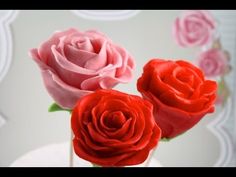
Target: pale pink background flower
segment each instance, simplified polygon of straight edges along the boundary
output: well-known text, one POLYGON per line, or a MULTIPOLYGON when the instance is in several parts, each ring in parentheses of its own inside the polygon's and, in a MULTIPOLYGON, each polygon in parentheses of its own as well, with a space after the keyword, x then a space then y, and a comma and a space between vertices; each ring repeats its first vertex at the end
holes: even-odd
POLYGON ((224 52, 220 49, 214 48, 212 48, 199 54, 198 59, 198 64, 201 69, 202 69, 206 76, 211 77, 219 76, 223 74, 225 74, 224 73, 228 67, 228 61, 227 57, 224 52))
POLYGON ((216 100, 215 104, 220 105, 222 105, 224 102, 224 98, 225 100, 224 96, 217 94, 216 100))
POLYGON ((100 32, 92 30, 83 32, 73 28, 60 32, 54 33, 51 38, 41 44, 37 50, 37 48, 31 49, 30 54, 32 58, 36 61, 41 70, 42 75, 46 88, 57 104, 64 108, 73 108, 78 99, 85 95, 90 93, 98 89, 105 89, 114 87, 117 83, 126 83, 130 81, 133 75, 134 61, 125 49, 113 43, 110 39, 100 32))
POLYGON ((201 46, 206 45, 213 41, 215 29, 216 27, 216 23, 214 19, 208 11, 204 10, 186 10, 188 11, 183 11, 183 13, 178 17, 176 19, 173 26, 173 34, 176 41, 180 46, 185 47, 201 46))

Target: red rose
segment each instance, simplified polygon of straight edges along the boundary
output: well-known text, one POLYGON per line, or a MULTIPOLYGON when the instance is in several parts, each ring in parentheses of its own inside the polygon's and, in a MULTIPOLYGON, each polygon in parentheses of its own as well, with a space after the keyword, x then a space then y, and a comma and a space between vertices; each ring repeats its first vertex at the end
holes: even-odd
POLYGON ((193 127, 196 123, 200 121, 203 116, 208 113, 214 112, 214 103, 216 96, 217 85, 215 81, 205 80, 204 76, 201 70, 197 68, 192 64, 182 60, 176 61, 168 61, 160 59, 153 59, 147 63, 144 67, 142 76, 138 79, 137 86, 139 92, 146 98, 153 103, 154 107, 154 116, 157 123, 160 127, 162 131, 162 138, 172 138, 180 134, 193 127))
POLYGON ((101 166, 124 166, 140 164, 147 158, 150 150, 157 145, 161 135, 161 130, 156 124, 152 114, 153 110, 152 104, 138 96, 130 95, 113 90, 99 90, 80 99, 73 110, 71 122, 73 131, 75 136, 73 140, 74 151, 79 157, 101 166))

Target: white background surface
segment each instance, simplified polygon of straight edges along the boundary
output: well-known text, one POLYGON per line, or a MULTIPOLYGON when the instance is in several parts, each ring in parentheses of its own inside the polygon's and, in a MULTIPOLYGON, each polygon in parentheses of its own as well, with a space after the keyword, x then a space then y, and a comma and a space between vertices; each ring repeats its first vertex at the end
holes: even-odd
MULTIPOLYGON (((10 166, 13 167, 68 167, 69 165, 69 149, 70 147, 69 142, 63 142, 65 143, 52 144, 41 147, 35 150, 29 152, 22 156, 18 159, 13 162, 10 166)), ((160 163, 157 159, 153 158, 150 156, 146 161, 141 164, 130 166, 125 166, 128 167, 162 167, 160 163)), ((75 152, 72 157, 73 161, 73 163, 72 167, 94 167, 91 163, 76 156, 75 152)))
MULTIPOLYGON (((6 124, 0 128, 0 166, 8 166, 23 155, 28 152, 50 144, 61 143, 69 140, 70 130, 70 115, 66 112, 47 113, 47 109, 53 101, 44 87, 38 66, 31 59, 28 55, 29 48, 38 47, 41 42, 47 39, 56 30, 62 30, 71 27, 75 27, 81 30, 95 29, 99 30, 107 35, 115 42, 126 48, 134 57, 137 64, 134 77, 132 82, 128 84, 122 84, 115 87, 117 89, 128 93, 140 95, 136 89, 136 80, 141 75, 143 66, 149 59, 157 57, 161 58, 184 59, 194 61, 199 48, 190 48, 186 49, 178 47, 175 43, 171 33, 171 27, 174 20, 181 11, 141 11, 128 17, 116 20, 95 20, 78 16, 73 12, 67 10, 63 11, 20 11, 15 19, 10 26, 12 32, 13 42, 12 62, 9 70, 5 78, 0 83, 0 111, 7 119, 6 124)), ((228 129, 228 141, 220 143, 221 140, 207 126, 223 111, 219 107, 214 114, 205 117, 202 121, 189 131, 183 135, 169 142, 160 142, 157 150, 155 156, 163 166, 214 166, 217 162, 219 166, 225 165, 230 166, 235 165, 233 161, 233 136, 234 126, 222 129, 228 129)), ((224 121, 229 125, 234 125, 234 119, 232 109, 229 109, 233 104, 233 94, 232 101, 228 104, 228 114, 224 117, 224 121)), ((231 32, 226 30, 225 34, 231 34, 230 38, 225 39, 228 43, 230 50, 235 50, 235 29, 231 32)), ((234 19, 229 17, 235 16, 235 11, 215 13, 225 19, 234 19)), ((229 76, 230 87, 233 88, 234 80, 234 70, 229 76)), ((235 68, 235 58, 232 58, 231 62, 235 68)))

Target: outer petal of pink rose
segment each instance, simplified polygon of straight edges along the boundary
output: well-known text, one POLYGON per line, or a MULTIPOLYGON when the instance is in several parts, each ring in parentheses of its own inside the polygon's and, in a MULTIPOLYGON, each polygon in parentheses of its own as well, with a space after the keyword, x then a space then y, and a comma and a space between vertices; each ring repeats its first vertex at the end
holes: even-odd
POLYGON ((129 69, 134 69, 135 66, 133 58, 131 58, 131 56, 121 47, 117 46, 115 47, 118 52, 119 50, 119 55, 123 58, 122 62, 122 66, 118 68, 117 69, 116 76, 119 78, 123 77, 122 76, 122 75, 126 78, 131 77, 133 76, 127 75, 129 76, 124 76, 127 74, 125 74, 127 71, 127 67, 131 68, 129 69))
POLYGON ((90 90, 95 90, 99 88, 106 89, 112 88, 113 87, 119 83, 125 83, 129 82, 132 78, 132 69, 128 66, 127 65, 125 72, 119 77, 115 77, 115 70, 110 70, 110 72, 107 72, 103 74, 105 75, 101 75, 94 77, 89 78, 85 80, 81 83, 81 89, 90 90))
POLYGON ((111 65, 112 65, 114 69, 116 69, 122 67, 123 60, 122 56, 118 50, 115 50, 117 49, 113 46, 109 45, 107 45, 107 62, 111 65))
POLYGON ((93 93, 90 91, 82 90, 72 87, 67 84, 66 84, 56 75, 53 72, 49 70, 42 70, 42 74, 44 82, 45 85, 50 95, 54 98, 55 102, 59 104, 61 107, 69 109, 72 109, 75 105, 79 98, 80 98, 90 93, 93 93))
POLYGON ((204 18, 211 28, 214 29, 216 26, 216 22, 212 15, 206 10, 200 10, 200 13, 202 13, 204 17, 204 18))
POLYGON ((119 81, 120 80, 109 77, 105 77, 100 81, 99 85, 100 84, 103 89, 110 89, 108 88, 113 87, 119 83, 119 81))
POLYGON ((118 77, 116 77, 118 81, 123 82, 121 83, 126 83, 130 81, 132 79, 133 73, 132 75, 133 69, 131 67, 127 66, 126 67, 124 73, 118 77))
POLYGON ((130 81, 132 77, 132 68, 131 70, 129 66, 128 68, 127 66, 126 71, 121 77, 117 78, 118 77, 104 76, 100 81, 100 83, 101 87, 105 89, 106 88, 110 88, 114 86, 119 83, 126 83, 130 81))
POLYGON ((81 83, 81 89, 86 90, 95 90, 101 88, 99 83, 101 78, 101 76, 95 76, 97 77, 92 77, 85 80, 81 83))
POLYGON ((99 76, 89 78, 85 80, 81 83, 81 89, 84 89, 89 90, 93 88, 95 89, 92 90, 96 90, 96 87, 94 86, 97 86, 97 90, 99 88, 107 89, 111 88, 116 85, 119 81, 117 81, 116 77, 115 79, 115 75, 116 69, 115 71, 114 67, 115 66, 110 65, 110 70, 108 66, 107 69, 103 71, 99 74, 97 75, 99 76), (109 77, 109 80, 113 80, 111 81, 104 81, 108 83, 107 84, 105 87, 100 83, 107 79, 104 78, 106 78, 109 77), (113 82, 112 83, 112 84, 109 83, 113 82))
POLYGON ((38 49, 34 48, 35 49, 31 49, 29 53, 29 54, 38 65, 42 71, 43 70, 50 69, 50 67, 43 62, 40 58, 38 51, 38 49))
POLYGON ((47 59, 51 57, 52 53, 51 55, 51 46, 53 45, 57 45, 59 42, 59 38, 72 33, 76 33, 77 31, 78 30, 72 28, 70 29, 69 29, 65 31, 59 32, 55 32, 50 39, 45 42, 41 44, 38 51, 39 51, 39 55, 41 59, 42 59, 45 64, 47 60, 47 59))
POLYGON ((55 46, 52 46, 52 52, 54 56, 53 60, 51 60, 50 66, 54 69, 55 69, 57 73, 62 80, 68 84, 78 88, 80 88, 80 85, 82 81, 90 77, 92 77, 96 76, 96 73, 95 73, 91 70, 86 69, 76 65, 70 62, 59 53, 55 48, 55 46))
POLYGON ((177 43, 178 44, 182 47, 185 47, 186 45, 185 39, 183 37, 181 31, 180 23, 179 20, 181 19, 177 18, 175 21, 172 29, 173 35, 177 43))
POLYGON ((49 93, 52 97, 61 107, 66 108, 72 109, 78 99, 87 94, 91 93, 91 91, 77 89, 77 88, 70 86, 62 81, 54 72, 54 70, 40 60, 39 55, 37 49, 32 49, 30 52, 30 54, 39 66, 41 70, 44 82, 44 84, 49 93))

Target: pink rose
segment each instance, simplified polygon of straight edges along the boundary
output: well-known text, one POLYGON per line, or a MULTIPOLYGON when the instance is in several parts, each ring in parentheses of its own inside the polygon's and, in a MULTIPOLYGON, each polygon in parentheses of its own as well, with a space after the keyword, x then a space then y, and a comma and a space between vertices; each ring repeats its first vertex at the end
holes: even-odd
POLYGON ((203 70, 204 74, 208 77, 213 77, 223 75, 226 70, 228 66, 228 61, 227 57, 223 51, 219 49, 213 48, 201 53, 198 57, 198 61, 199 67, 203 70))
POLYGON ((130 81, 133 75, 134 61, 125 49, 113 43, 110 39, 100 32, 92 30, 82 32, 76 29, 70 29, 63 31, 54 33, 50 39, 41 44, 39 48, 31 49, 30 54, 32 58, 36 61, 41 70, 42 75, 46 88, 57 104, 64 108, 73 108, 79 98, 92 92, 98 89, 106 89, 114 87, 117 83, 126 83, 130 81))
POLYGON ((216 27, 216 25, 215 21, 208 11, 204 10, 187 10, 189 11, 184 11, 180 17, 177 17, 173 26, 173 34, 177 43, 181 46, 184 47, 201 46, 205 45, 209 43, 213 40, 214 36, 214 31, 216 27))

